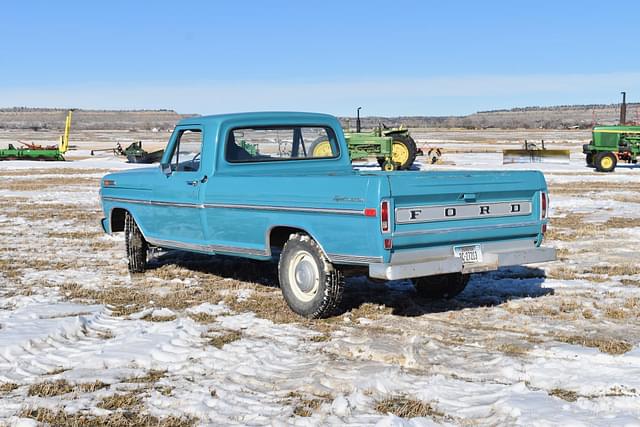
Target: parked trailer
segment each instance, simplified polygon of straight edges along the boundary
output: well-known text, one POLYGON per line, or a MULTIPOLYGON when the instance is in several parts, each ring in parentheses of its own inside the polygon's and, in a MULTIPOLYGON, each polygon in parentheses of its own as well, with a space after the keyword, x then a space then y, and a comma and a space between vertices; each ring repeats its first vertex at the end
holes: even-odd
POLYGON ((68 151, 69 145, 69 137, 73 110, 69 110, 66 117, 65 124, 64 133, 60 138, 58 146, 43 146, 21 142, 25 147, 16 147, 12 144, 9 144, 7 149, 0 149, 0 160, 25 160, 48 161, 65 161, 64 154, 68 151))

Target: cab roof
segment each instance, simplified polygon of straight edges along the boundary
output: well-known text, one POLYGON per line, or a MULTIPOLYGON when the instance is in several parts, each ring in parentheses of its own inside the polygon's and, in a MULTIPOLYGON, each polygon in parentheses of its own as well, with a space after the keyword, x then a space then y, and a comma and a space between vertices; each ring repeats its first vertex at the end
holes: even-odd
POLYGON ((192 117, 183 119, 178 122, 178 126, 185 125, 212 125, 233 124, 248 125, 252 124, 259 125, 272 125, 301 124, 334 125, 338 122, 337 118, 331 115, 322 113, 302 112, 270 111, 265 112, 244 112, 192 117))

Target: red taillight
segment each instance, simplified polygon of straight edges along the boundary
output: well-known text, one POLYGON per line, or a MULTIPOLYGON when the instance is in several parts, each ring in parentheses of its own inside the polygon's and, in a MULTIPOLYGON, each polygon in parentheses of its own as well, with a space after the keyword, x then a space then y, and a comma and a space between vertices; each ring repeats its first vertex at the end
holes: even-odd
POLYGON ((384 249, 388 249, 386 250, 392 249, 392 239, 384 239, 384 249))
POLYGON ((547 229, 547 224, 543 224, 542 226, 541 233, 544 234, 546 233, 547 229))
POLYGON ((547 218, 548 204, 548 196, 546 192, 541 192, 541 205, 540 203, 541 208, 540 215, 541 219, 545 219, 547 218))
POLYGON ((381 204, 381 228, 382 232, 388 232, 389 230, 389 202, 387 201, 382 201, 381 204))
POLYGON ((364 216, 370 217, 374 217, 377 216, 377 212, 375 208, 368 208, 364 209, 364 216))

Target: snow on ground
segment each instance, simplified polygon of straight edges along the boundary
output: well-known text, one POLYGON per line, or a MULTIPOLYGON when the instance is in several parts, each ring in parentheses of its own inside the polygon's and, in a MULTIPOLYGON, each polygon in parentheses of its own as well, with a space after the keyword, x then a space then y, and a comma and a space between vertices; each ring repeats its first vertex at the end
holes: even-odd
POLYGON ((27 425, 35 419, 51 423, 88 425, 110 419, 114 424, 194 425, 454 425, 640 425, 640 276, 638 240, 640 236, 640 200, 635 199, 640 181, 640 168, 624 167, 611 174, 599 174, 583 166, 583 159, 575 156, 569 165, 501 165, 500 156, 492 153, 444 155, 445 165, 420 167, 429 170, 460 168, 520 169, 541 167, 550 185, 553 218, 547 242, 560 248, 560 261, 546 265, 510 268, 474 275, 466 291, 451 301, 419 300, 408 281, 377 283, 362 277, 350 278, 340 316, 322 321, 304 321, 288 313, 279 295, 273 265, 220 257, 192 256, 178 251, 158 254, 150 271, 139 277, 128 276, 122 236, 103 236, 99 227, 98 182, 105 171, 132 167, 116 159, 84 160, 64 163, 0 162, 0 424, 27 425))

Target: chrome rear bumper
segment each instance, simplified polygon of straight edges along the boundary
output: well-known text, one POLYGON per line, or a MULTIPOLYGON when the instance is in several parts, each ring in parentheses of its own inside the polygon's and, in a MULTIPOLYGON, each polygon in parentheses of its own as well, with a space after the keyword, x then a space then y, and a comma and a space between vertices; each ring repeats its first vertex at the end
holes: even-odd
POLYGON ((463 264, 459 257, 451 256, 433 259, 427 259, 404 263, 377 263, 369 265, 369 273, 370 277, 389 280, 394 280, 427 276, 457 272, 472 273, 495 270, 502 266, 519 265, 552 261, 556 260, 556 249, 545 247, 521 248, 520 249, 506 248, 502 250, 495 248, 490 252, 483 252, 483 263, 463 264))

